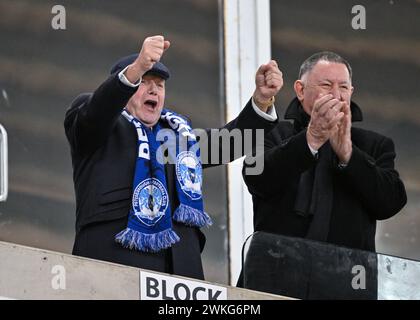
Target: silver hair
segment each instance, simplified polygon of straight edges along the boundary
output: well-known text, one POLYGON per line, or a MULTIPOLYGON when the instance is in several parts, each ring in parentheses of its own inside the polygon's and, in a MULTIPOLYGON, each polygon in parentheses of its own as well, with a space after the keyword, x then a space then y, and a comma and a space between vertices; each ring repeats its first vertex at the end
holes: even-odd
POLYGON ((349 73, 350 79, 351 81, 352 77, 352 69, 349 63, 343 58, 339 55, 333 52, 327 51, 322 51, 324 52, 319 52, 314 54, 305 60, 300 67, 298 79, 302 79, 303 76, 314 68, 315 65, 320 61, 326 61, 336 63, 344 64, 347 68, 349 73))

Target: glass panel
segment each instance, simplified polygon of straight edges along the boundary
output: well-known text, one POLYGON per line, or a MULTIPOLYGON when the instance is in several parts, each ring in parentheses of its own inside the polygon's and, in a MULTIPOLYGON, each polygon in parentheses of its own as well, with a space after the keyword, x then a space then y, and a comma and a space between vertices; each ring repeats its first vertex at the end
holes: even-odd
POLYGON ((285 85, 278 97, 279 115, 284 116, 284 109, 294 96, 293 83, 297 77, 300 64, 313 53, 326 50, 337 52, 349 61, 353 69, 354 100, 361 106, 364 116, 363 122, 356 125, 385 135, 392 138, 395 144, 397 153, 396 166, 406 187, 408 202, 401 212, 391 219, 377 223, 376 250, 380 252, 420 260, 420 217, 418 213, 420 205, 420 121, 418 109, 420 102, 418 87, 418 76, 420 72, 420 45, 418 36, 420 32, 420 3, 414 0, 402 1, 356 1, 366 9, 366 29, 354 30, 351 23, 356 14, 351 11, 356 2, 348 0, 343 1, 325 0, 316 1, 294 0, 282 1, 271 1, 272 55, 278 61, 285 78, 285 85))
MULTIPOLYGON (((221 127, 225 118, 221 86, 221 65, 219 29, 219 2, 210 0, 204 1, 175 1, 165 0, 147 1, 75 0, 62 2, 66 11, 66 30, 53 30, 51 23, 54 15, 50 12, 56 1, 22 1, 0 0, 0 70, 0 121, 9 133, 9 161, 10 189, 8 202, 0 204, 0 240, 71 253, 74 238, 75 208, 69 147, 64 134, 63 121, 65 112, 71 102, 79 93, 92 91, 107 77, 111 65, 120 57, 139 50, 143 39, 148 35, 162 34, 170 40, 172 45, 165 55, 165 62, 171 69, 172 77, 167 84, 166 106, 190 117, 195 127, 221 127)), ((203 258, 206 280, 227 283, 227 206, 225 168, 221 167, 205 170, 204 187, 206 211, 214 217, 214 226, 207 230, 207 243, 203 258)))
POLYGON ((302 299, 420 299, 420 285, 418 281, 420 274, 420 262, 366 251, 351 249, 324 243, 298 238, 289 237, 261 232, 257 232, 247 240, 245 246, 243 268, 243 286, 247 288, 302 299))

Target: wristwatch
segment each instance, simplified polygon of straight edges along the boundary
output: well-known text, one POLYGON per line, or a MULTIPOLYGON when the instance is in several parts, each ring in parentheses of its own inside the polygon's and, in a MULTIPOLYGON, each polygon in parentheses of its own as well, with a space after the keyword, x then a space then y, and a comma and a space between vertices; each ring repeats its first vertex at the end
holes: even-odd
POLYGON ((273 105, 275 101, 275 97, 273 96, 268 100, 263 102, 259 101, 255 101, 258 106, 264 108, 264 109, 269 107, 273 105))

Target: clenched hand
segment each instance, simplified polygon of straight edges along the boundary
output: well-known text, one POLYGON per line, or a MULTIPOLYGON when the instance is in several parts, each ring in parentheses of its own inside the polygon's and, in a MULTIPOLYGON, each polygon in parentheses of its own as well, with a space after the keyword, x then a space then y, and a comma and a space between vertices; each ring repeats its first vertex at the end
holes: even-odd
POLYGON ((279 92, 283 85, 283 80, 282 73, 279 69, 276 60, 272 60, 268 63, 260 66, 256 73, 255 80, 256 87, 253 96, 254 101, 259 108, 264 112, 266 112, 272 103, 272 98, 279 92))
POLYGON ((160 60, 163 54, 170 46, 170 42, 164 39, 164 37, 160 35, 155 36, 147 37, 144 41, 141 49, 137 58, 128 68, 125 74, 128 80, 133 83, 137 82, 143 75, 145 73, 152 68, 154 64, 160 60))

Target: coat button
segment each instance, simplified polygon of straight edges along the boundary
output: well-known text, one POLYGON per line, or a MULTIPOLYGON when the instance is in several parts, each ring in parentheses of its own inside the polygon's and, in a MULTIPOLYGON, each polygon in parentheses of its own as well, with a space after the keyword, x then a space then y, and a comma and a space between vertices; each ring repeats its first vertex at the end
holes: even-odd
POLYGON ((279 144, 280 148, 285 148, 288 144, 290 140, 290 138, 288 139, 282 140, 279 144))
POLYGON ((369 158, 368 157, 367 162, 369 166, 369 167, 373 167, 377 164, 376 163, 373 159, 369 158))

